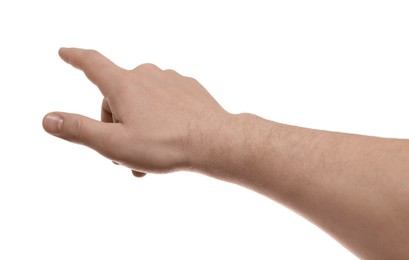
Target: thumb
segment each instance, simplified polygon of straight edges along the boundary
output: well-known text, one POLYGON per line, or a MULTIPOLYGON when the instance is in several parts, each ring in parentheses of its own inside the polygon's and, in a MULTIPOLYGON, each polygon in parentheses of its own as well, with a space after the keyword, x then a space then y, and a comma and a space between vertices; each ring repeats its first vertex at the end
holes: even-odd
POLYGON ((48 133, 71 142, 82 144, 91 148, 111 159, 116 159, 121 152, 120 145, 123 128, 121 124, 115 123, 105 123, 81 115, 59 112, 53 112, 46 115, 43 120, 43 127, 48 133))

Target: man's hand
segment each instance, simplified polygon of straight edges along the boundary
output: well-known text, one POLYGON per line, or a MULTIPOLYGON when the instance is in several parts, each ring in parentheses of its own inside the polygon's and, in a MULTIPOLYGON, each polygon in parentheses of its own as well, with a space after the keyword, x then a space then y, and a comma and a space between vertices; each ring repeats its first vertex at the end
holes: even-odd
POLYGON ((117 163, 132 169, 135 176, 143 176, 145 172, 167 172, 182 169, 190 168, 191 155, 201 144, 197 141, 204 142, 217 130, 218 124, 228 119, 229 115, 196 80, 183 76, 172 70, 162 70, 151 64, 143 64, 132 70, 126 70, 119 67, 96 51, 71 48, 62 48, 59 52, 60 57, 66 62, 83 71, 86 75, 100 90, 104 97, 102 105, 101 122, 80 115, 60 112, 53 112, 44 117, 43 126, 46 131, 51 134, 69 141, 82 144, 94 149, 106 157, 117 163))
POLYGON ((231 115, 222 108, 196 80, 182 76, 173 71, 163 71, 153 65, 142 65, 131 71, 121 69, 97 52, 77 49, 61 49, 60 54, 65 61, 84 71, 88 78, 98 86, 104 96, 102 108, 102 123, 82 116, 58 112, 47 115, 43 121, 45 130, 56 136, 91 147, 112 160, 132 169, 135 176, 143 176, 143 172, 167 172, 180 169, 194 170, 247 187, 281 203, 294 210, 322 228, 360 257, 371 259, 409 259, 409 140, 388 139, 315 130, 279 124, 250 114, 231 115))

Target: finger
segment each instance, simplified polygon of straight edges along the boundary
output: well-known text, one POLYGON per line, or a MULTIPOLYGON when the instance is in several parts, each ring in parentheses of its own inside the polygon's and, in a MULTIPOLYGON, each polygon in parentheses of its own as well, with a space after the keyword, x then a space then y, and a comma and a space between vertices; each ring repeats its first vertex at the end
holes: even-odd
POLYGON ((48 133, 71 142, 82 144, 91 148, 97 151, 103 155, 113 160, 120 158, 123 152, 121 148, 123 146, 123 142, 120 138, 124 136, 123 133, 124 129, 122 124, 113 124, 100 122, 81 115, 59 112, 54 112, 46 115, 43 120, 43 127, 48 133))
POLYGON ((114 122, 112 112, 109 105, 108 100, 104 98, 102 103, 101 110, 101 121, 104 122, 108 123, 112 123, 114 122))
POLYGON ((122 77, 125 73, 125 70, 119 67, 100 53, 94 50, 89 50, 74 48, 62 48, 59 50, 59 54, 62 59, 69 64, 83 71, 86 75, 94 84, 98 86, 100 90, 105 97, 109 97, 118 90, 120 81, 122 77))
MULTIPOLYGON (((101 121, 104 122, 109 123, 113 123, 112 113, 107 99, 104 98, 102 103, 101 110, 101 121)), ((120 164, 112 160, 112 162, 113 164, 118 165, 120 164)))
POLYGON ((133 170, 132 169, 132 174, 136 177, 140 178, 145 176, 146 174, 146 173, 133 170))

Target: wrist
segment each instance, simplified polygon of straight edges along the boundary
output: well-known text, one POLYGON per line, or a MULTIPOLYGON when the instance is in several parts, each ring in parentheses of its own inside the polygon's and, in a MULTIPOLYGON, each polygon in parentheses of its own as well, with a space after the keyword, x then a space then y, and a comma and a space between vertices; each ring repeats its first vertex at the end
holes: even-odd
POLYGON ((199 123, 193 123, 189 129, 186 151, 186 159, 188 170, 190 170, 213 176, 220 172, 220 165, 222 161, 227 159, 225 155, 229 154, 232 148, 231 137, 237 123, 237 116, 226 112, 219 114, 213 114, 205 116, 201 114, 201 119, 199 123))
POLYGON ((237 183, 241 183, 251 176, 249 176, 257 163, 255 160, 261 151, 259 149, 263 145, 259 143, 268 138, 263 135, 271 135, 272 128, 279 124, 263 119, 253 114, 227 114, 221 117, 213 118, 212 124, 206 122, 207 127, 202 128, 205 130, 198 131, 201 138, 194 138, 192 147, 189 153, 190 170, 197 171, 213 177, 237 183))

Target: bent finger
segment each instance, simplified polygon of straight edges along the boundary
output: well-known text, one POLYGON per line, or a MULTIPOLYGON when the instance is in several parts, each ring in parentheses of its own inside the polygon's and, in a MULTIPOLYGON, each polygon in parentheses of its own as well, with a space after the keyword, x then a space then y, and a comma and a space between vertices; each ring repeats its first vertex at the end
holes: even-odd
POLYGON ((101 121, 104 122, 108 123, 112 123, 114 122, 112 112, 107 99, 104 98, 102 103, 101 110, 101 121))
POLYGON ((138 171, 132 170, 132 174, 136 177, 140 178, 145 176, 146 174, 146 173, 138 171))

